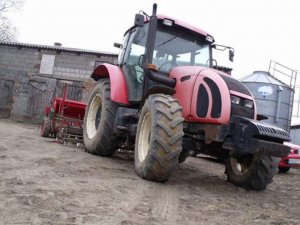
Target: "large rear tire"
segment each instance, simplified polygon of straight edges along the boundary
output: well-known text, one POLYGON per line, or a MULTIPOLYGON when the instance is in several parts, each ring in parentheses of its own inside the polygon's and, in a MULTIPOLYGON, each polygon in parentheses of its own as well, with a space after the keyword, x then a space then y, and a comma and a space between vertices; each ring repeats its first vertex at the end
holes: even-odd
POLYGON ((149 180, 163 182, 168 180, 174 168, 178 167, 179 155, 182 150, 183 126, 182 109, 177 101, 170 96, 162 94, 153 94, 148 97, 141 111, 139 119, 135 145, 135 169, 138 175, 143 178, 149 180))
POLYGON ((277 158, 265 155, 257 154, 250 154, 245 156, 237 158, 230 156, 225 159, 225 165, 227 177, 228 181, 229 181, 238 186, 240 186, 248 190, 250 189, 258 191, 266 189, 264 188, 273 181, 273 177, 277 171, 278 163, 280 158, 277 158))
POLYGON ((46 115, 43 119, 42 123, 40 125, 40 133, 42 137, 49 137, 51 128, 50 121, 49 117, 46 117, 46 115))
POLYGON ((115 102, 111 101, 110 96, 110 84, 109 79, 101 79, 95 87, 90 96, 86 110, 84 119, 83 134, 84 142, 86 150, 90 153, 103 156, 112 156, 117 149, 118 142, 117 141, 117 137, 114 133, 114 123, 118 106, 115 102))

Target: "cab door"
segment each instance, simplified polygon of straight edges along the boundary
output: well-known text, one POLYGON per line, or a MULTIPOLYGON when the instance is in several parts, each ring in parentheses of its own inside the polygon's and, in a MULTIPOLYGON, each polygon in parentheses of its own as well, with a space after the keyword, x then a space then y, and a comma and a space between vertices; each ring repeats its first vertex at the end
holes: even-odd
POLYGON ((120 60, 122 60, 121 67, 126 80, 128 95, 129 102, 134 103, 138 103, 142 101, 143 94, 144 78, 144 71, 142 67, 142 61, 145 54, 145 49, 147 34, 148 26, 147 24, 143 27, 134 27, 128 31, 124 38, 123 52, 121 53, 122 57, 120 60))

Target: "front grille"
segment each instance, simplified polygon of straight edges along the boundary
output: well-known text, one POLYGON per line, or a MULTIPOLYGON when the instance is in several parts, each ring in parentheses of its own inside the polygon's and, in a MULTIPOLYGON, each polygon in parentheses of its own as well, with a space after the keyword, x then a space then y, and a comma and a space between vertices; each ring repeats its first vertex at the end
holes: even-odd
POLYGON ((273 125, 259 123, 255 122, 253 122, 256 126, 258 130, 260 136, 266 136, 275 138, 279 138, 283 140, 290 140, 290 137, 288 133, 282 129, 277 127, 271 126, 273 125))

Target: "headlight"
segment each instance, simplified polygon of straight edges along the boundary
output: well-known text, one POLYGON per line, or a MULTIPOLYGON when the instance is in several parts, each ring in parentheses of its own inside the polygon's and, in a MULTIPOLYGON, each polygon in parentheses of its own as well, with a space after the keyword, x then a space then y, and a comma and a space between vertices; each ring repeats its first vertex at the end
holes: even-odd
POLYGON ((231 95, 231 103, 239 105, 241 100, 241 98, 233 95, 231 95))
POLYGON ((246 100, 245 98, 244 102, 244 106, 248 108, 253 108, 253 103, 254 105, 253 101, 249 100, 246 100))

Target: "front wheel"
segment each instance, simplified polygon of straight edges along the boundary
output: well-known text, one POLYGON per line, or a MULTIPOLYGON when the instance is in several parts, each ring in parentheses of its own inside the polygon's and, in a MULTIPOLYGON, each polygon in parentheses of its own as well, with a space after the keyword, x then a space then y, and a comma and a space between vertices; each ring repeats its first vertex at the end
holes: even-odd
POLYGON ((104 156, 109 156, 113 154, 117 149, 118 142, 117 141, 117 136, 113 133, 114 122, 116 114, 118 108, 117 104, 111 101, 110 96, 110 84, 109 79, 101 79, 95 87, 90 96, 86 110, 84 120, 83 133, 84 143, 87 151, 93 154, 104 156))
POLYGON ((273 177, 277 171, 278 163, 280 158, 277 158, 265 155, 257 154, 250 154, 235 158, 231 156, 225 159, 225 165, 227 177, 228 181, 229 181, 238 186, 240 186, 246 189, 251 189, 259 191, 265 189, 267 185, 273 181, 273 177))
POLYGON ((179 155, 182 150, 183 126, 182 110, 177 101, 170 96, 162 94, 153 94, 147 99, 141 111, 138 124, 135 146, 135 169, 138 175, 143 178, 149 180, 163 182, 168 180, 174 168, 178 166, 179 155))

